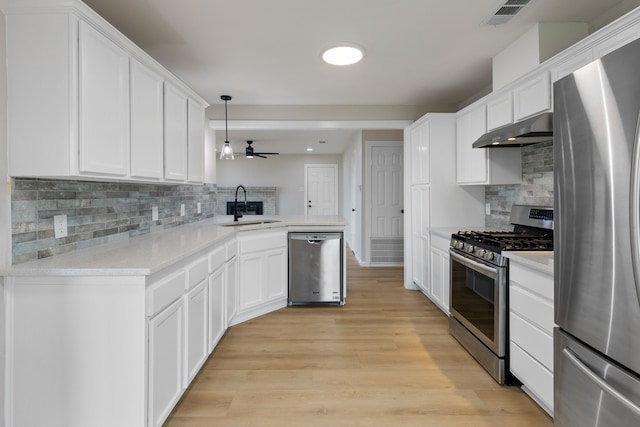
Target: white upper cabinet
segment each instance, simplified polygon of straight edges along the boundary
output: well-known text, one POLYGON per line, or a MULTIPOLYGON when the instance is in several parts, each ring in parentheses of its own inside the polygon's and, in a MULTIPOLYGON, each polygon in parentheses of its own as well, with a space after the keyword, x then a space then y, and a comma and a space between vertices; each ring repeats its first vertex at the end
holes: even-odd
POLYGON ((127 176, 129 169, 129 56, 124 50, 86 23, 80 22, 79 27, 79 173, 92 173, 110 175, 127 176))
POLYGON ((473 148, 472 144, 481 136, 487 132, 487 105, 481 102, 458 115, 456 126, 457 133, 456 137, 457 141, 457 185, 489 185, 515 183, 521 182, 521 148, 473 148))
POLYGON ((517 122, 532 116, 536 114, 552 110, 551 97, 551 85, 549 72, 546 70, 528 78, 523 82, 516 86, 513 91, 514 107, 514 121, 517 122))
POLYGON ((430 179, 429 144, 430 133, 429 130, 429 122, 426 121, 410 130, 411 164, 411 184, 428 184, 430 179))
POLYGON ((458 184, 469 184, 486 183, 488 180, 488 153, 486 149, 473 149, 472 144, 481 136, 486 133, 486 106, 483 104, 461 115, 457 119, 457 180, 458 184))
POLYGON ((163 119, 163 112, 164 108, 163 101, 163 79, 155 72, 135 59, 130 60, 131 124, 131 176, 138 178, 159 179, 163 178, 163 119))
POLYGON ((487 132, 509 124, 513 123, 513 96, 511 90, 504 93, 492 94, 486 104, 487 112, 487 132))
POLYGON ((187 135, 188 169, 188 181, 198 183, 204 182, 204 128, 205 124, 204 113, 204 107, 199 103, 190 97, 187 104, 188 108, 187 114, 188 124, 187 135))
POLYGON ((24 177, 50 177, 160 182, 164 180, 197 183, 204 182, 204 110, 208 104, 201 98, 79 0, 51 0, 44 3, 38 0, 2 0, 0 4, 6 17, 8 110, 7 125, 9 175, 24 177), (192 129, 187 137, 187 99, 191 99, 192 129), (164 85, 173 89, 167 100, 169 111, 164 111, 164 85), (169 158, 165 158, 165 129, 172 138, 168 145, 169 158), (187 157, 192 170, 187 174, 187 157))
POLYGON ((165 164, 164 175, 165 179, 175 181, 186 181, 187 177, 187 97, 180 91, 171 84, 165 83, 164 121, 165 130, 164 137, 164 150, 165 164))

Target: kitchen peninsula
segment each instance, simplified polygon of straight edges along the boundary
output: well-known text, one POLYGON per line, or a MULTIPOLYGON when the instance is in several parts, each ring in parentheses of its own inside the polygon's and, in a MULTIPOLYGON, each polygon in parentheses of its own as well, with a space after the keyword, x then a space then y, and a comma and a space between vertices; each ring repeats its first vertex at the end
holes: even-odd
POLYGON ((232 217, 222 216, 142 236, 13 266, 1 272, 6 282, 8 356, 6 366, 7 415, 12 425, 82 426, 161 426, 228 327, 287 306, 287 232, 292 231, 322 231, 343 232, 346 221, 338 216, 298 217, 245 217, 235 224, 232 217))

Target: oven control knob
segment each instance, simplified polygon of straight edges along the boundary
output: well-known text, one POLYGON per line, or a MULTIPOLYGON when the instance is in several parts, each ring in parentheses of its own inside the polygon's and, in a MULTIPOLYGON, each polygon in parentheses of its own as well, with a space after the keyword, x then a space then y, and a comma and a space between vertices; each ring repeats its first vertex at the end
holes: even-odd
POLYGON ((467 253, 473 253, 475 249, 474 246, 470 245, 468 245, 465 250, 466 250, 467 253))
POLYGON ((494 254, 491 252, 486 252, 484 256, 484 259, 488 261, 492 261, 494 258, 494 254))
POLYGON ((484 257, 487 252, 485 249, 478 249, 477 254, 477 256, 482 257, 484 257))

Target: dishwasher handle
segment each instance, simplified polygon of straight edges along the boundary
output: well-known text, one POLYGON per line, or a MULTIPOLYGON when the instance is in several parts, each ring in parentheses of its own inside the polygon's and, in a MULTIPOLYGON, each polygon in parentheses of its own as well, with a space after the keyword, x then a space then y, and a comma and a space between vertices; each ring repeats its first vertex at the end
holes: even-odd
POLYGON ((310 233, 289 233, 289 240, 303 240, 307 241, 307 243, 315 245, 320 244, 325 241, 330 240, 338 240, 342 238, 341 233, 318 233, 314 234, 310 233))

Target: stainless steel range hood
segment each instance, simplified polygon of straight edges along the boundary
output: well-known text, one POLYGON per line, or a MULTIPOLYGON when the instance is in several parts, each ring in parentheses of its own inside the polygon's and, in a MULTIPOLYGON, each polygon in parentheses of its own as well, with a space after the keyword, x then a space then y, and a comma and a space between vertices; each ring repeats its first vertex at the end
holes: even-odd
POLYGON ((517 123, 510 124, 494 130, 480 137, 477 141, 472 144, 473 148, 506 147, 519 147, 532 144, 549 141, 553 139, 553 113, 545 113, 517 123))

